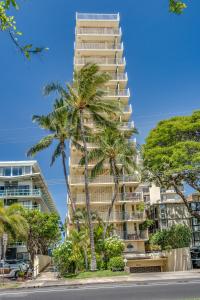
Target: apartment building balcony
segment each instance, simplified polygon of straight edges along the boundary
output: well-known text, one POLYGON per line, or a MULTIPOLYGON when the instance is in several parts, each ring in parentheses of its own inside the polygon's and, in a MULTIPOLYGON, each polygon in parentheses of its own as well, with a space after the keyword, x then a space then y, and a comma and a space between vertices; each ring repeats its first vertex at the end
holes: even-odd
POLYGON ((125 58, 104 57, 98 57, 92 56, 94 57, 76 57, 74 60, 74 65, 75 69, 79 69, 83 67, 85 64, 90 63, 94 63, 98 65, 102 71, 107 71, 112 72, 116 71, 117 66, 118 68, 120 70, 118 71, 123 73, 125 69, 126 63, 126 62, 125 58))
MULTIPOLYGON (((126 222, 131 221, 137 222, 137 221, 141 222, 141 221, 145 220, 145 213, 143 212, 138 212, 134 213, 130 212, 123 212, 113 211, 111 214, 109 222, 117 222, 115 223, 126 221, 126 222)), ((99 217, 104 221, 107 221, 107 212, 97 212, 99 217)))
MULTIPOLYGON (((115 203, 117 204, 118 203, 119 204, 127 202, 135 203, 139 203, 144 200, 143 199, 142 193, 118 193, 117 198, 115 203)), ((90 197, 91 204, 97 204, 97 205, 101 204, 105 205, 106 204, 110 206, 113 195, 112 193, 92 193, 91 192, 90 197)), ((80 193, 73 197, 73 200, 77 203, 75 204, 85 205, 85 195, 84 193, 80 193)))
MULTIPOLYGON (((103 176, 98 176, 95 178, 89 178, 89 183, 92 187, 92 185, 97 186, 101 186, 99 185, 105 186, 114 185, 114 181, 113 176, 107 175, 101 175, 103 176)), ((135 185, 137 186, 140 180, 140 179, 139 175, 135 174, 136 175, 128 175, 120 176, 118 177, 119 183, 120 185, 124 184, 129 185, 135 185)), ((69 176, 69 181, 71 186, 80 186, 80 187, 85 185, 85 181, 84 176, 69 176)))
POLYGON ((120 18, 119 14, 102 14, 84 13, 77 13, 76 16, 76 22, 77 26, 81 26, 102 27, 112 26, 117 27, 119 24, 120 18))
POLYGON ((90 41, 94 40, 97 41, 97 40, 99 41, 103 40, 104 41, 113 41, 113 43, 116 39, 117 37, 118 41, 119 42, 120 42, 121 36, 121 28, 97 27, 81 27, 77 28, 76 27, 76 32, 77 40, 79 41, 83 39, 85 41, 89 40, 90 41))
POLYGON ((124 48, 123 47, 123 43, 118 43, 102 42, 88 42, 82 43, 78 42, 76 43, 75 44, 75 53, 80 53, 83 55, 110 55, 113 53, 115 54, 117 50, 118 53, 122 53, 124 48))
POLYGON ((148 231, 146 230, 142 230, 140 231, 139 231, 131 233, 124 231, 116 231, 115 234, 116 235, 120 237, 121 239, 126 240, 133 241, 137 241, 144 240, 142 241, 148 240, 148 231))
POLYGON ((35 198, 40 197, 38 198, 42 197, 42 193, 40 189, 23 189, 18 188, 14 189, 5 189, 0 191, 0 197, 4 198, 15 197, 19 198, 22 197, 33 197, 35 198))

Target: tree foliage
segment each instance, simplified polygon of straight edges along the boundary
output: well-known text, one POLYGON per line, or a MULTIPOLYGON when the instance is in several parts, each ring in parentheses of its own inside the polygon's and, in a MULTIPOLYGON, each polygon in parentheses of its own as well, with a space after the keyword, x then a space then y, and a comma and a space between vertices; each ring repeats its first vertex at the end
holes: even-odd
POLYGON ((40 47, 35 47, 31 44, 27 44, 23 45, 19 42, 19 37, 22 36, 22 32, 18 31, 17 28, 15 17, 12 15, 10 15, 10 8, 14 8, 16 11, 19 10, 19 6, 16 0, 1 0, 0 3, 0 31, 8 33, 12 41, 20 52, 28 59, 30 59, 31 55, 40 53, 44 50, 48 50, 48 48, 40 47))
POLYGON ((188 247, 190 246, 191 238, 191 231, 189 227, 185 225, 179 224, 178 225, 174 225, 168 229, 161 230, 152 235, 150 239, 150 243, 154 245, 159 245, 161 248, 161 250, 170 249, 174 249, 188 247))
POLYGON ((41 212, 38 210, 27 210, 24 212, 24 216, 27 221, 29 228, 27 240, 27 246, 29 253, 30 253, 32 262, 33 262, 34 256, 37 254, 44 254, 44 255, 48 254, 48 248, 53 247, 59 241, 61 237, 60 228, 59 229, 60 223, 60 219, 58 215, 54 213, 45 213, 41 212))
POLYGON ((180 195, 189 211, 193 215, 198 218, 200 218, 200 216, 194 212, 192 210, 185 196, 179 187, 186 184, 200 193, 200 111, 196 111, 190 116, 180 116, 159 122, 157 126, 150 133, 146 140, 146 143, 143 148, 144 168, 144 179, 149 180, 164 188, 174 187, 176 193, 180 195))
POLYGON ((184 9, 188 8, 187 7, 186 3, 184 1, 176 0, 169 0, 169 8, 170 12, 177 14, 178 14, 178 15, 183 13, 184 9))
POLYGON ((105 238, 104 247, 106 256, 110 259, 110 258, 115 257, 121 256, 124 250, 125 246, 123 241, 117 236, 113 236, 106 239, 105 238))

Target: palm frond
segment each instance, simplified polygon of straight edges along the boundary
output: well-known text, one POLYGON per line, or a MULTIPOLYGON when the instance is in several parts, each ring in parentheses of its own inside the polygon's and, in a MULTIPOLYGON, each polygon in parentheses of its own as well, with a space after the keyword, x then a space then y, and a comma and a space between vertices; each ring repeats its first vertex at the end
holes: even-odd
POLYGON ((52 143, 55 135, 53 134, 51 134, 43 138, 36 144, 28 150, 27 155, 29 157, 35 156, 37 153, 49 147, 52 143))
POLYGON ((59 143, 53 153, 51 160, 50 166, 52 166, 57 158, 61 155, 61 143, 59 143))

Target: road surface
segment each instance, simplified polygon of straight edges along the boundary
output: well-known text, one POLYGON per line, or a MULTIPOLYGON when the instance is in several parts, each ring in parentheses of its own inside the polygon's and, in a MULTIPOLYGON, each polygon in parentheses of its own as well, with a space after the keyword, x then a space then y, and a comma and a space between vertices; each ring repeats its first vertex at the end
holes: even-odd
POLYGON ((0 300, 4 299, 7 300, 77 300, 163 300, 174 299, 183 300, 185 299, 190 300, 194 300, 200 299, 200 281, 196 280, 191 281, 175 282, 166 282, 129 284, 107 285, 97 285, 74 287, 40 288, 36 289, 18 290, 0 291, 0 300))

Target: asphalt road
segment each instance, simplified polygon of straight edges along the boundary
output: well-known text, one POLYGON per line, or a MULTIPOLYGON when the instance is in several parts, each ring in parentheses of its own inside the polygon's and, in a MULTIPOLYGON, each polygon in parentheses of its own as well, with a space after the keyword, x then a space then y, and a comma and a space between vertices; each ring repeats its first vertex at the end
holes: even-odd
POLYGON ((20 290, 0 291, 0 299, 11 300, 57 300, 158 300, 156 299, 163 300, 173 299, 184 300, 184 299, 191 300, 200 300, 200 281, 190 281, 192 282, 172 283, 156 283, 138 284, 134 284, 102 285, 66 288, 62 287, 58 288, 42 288, 36 289, 20 290))

